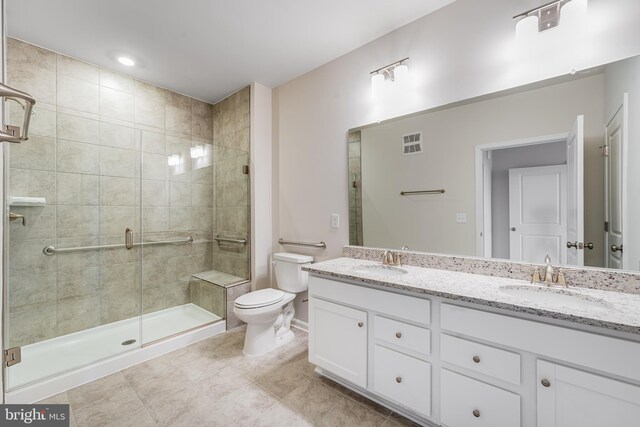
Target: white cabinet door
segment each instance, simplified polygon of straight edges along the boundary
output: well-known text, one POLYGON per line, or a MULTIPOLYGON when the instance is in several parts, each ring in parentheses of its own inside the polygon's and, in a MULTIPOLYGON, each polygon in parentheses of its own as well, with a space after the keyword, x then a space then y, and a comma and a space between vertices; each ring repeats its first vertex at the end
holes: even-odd
POLYGON ((638 427, 640 423, 640 387, 583 371, 544 361, 538 359, 537 366, 537 427, 638 427))
POLYGON ((310 302, 309 337, 309 358, 310 362, 362 388, 366 388, 367 384, 367 312, 311 297, 310 302))

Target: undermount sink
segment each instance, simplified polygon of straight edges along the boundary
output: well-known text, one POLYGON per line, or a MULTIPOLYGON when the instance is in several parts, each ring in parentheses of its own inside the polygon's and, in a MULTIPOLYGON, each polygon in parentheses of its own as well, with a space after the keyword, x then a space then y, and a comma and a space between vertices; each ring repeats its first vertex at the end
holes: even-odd
POLYGON ((358 273, 365 274, 383 276, 399 276, 407 274, 407 270, 400 268, 391 266, 379 265, 368 265, 366 266, 361 266, 354 268, 354 271, 358 273))
POLYGON ((500 287, 500 291, 513 297, 532 302, 552 307, 580 308, 587 309, 607 309, 611 306, 605 301, 600 299, 561 288, 557 288, 528 285, 508 285, 500 287))

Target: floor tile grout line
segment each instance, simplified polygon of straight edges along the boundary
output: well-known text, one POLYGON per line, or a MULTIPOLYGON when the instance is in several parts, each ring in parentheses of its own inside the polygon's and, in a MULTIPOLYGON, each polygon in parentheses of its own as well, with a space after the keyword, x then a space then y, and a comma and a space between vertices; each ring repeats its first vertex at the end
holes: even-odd
MULTIPOLYGON (((144 410, 150 418, 155 425, 158 426, 158 424, 155 419, 151 414, 145 403, 144 399, 140 395, 136 389, 129 381, 127 377, 126 377, 123 372, 122 375, 127 384, 132 390, 140 402, 144 410)), ((145 363, 147 362, 142 362, 145 363)))

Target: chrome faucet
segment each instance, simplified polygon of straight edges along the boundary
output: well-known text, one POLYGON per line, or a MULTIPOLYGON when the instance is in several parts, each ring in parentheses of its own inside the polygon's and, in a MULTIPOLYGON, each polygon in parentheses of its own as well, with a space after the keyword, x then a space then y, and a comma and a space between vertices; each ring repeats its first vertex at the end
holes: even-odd
POLYGON ((398 253, 388 250, 386 250, 383 254, 383 265, 392 266, 400 266, 402 265, 401 260, 401 255, 398 253))
POLYGON ((557 274, 554 273, 554 269, 551 264, 551 260, 548 254, 545 258, 545 262, 546 266, 542 272, 540 268, 536 268, 533 273, 531 277, 531 283, 543 283, 549 286, 554 285, 558 285, 568 287, 564 270, 559 269, 557 274))

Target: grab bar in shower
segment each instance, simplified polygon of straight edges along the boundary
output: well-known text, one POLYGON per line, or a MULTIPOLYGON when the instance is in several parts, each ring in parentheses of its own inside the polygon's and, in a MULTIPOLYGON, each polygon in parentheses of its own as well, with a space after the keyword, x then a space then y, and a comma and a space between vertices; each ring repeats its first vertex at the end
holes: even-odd
MULTIPOLYGON (((88 246, 64 248, 57 248, 53 245, 47 246, 43 249, 43 253, 48 256, 51 256, 58 253, 74 252, 81 251, 117 248, 127 248, 126 244, 113 244, 111 245, 104 245, 88 246)), ((170 244, 186 244, 191 243, 195 240, 190 235, 188 238, 181 240, 156 241, 133 243, 132 247, 143 246, 150 246, 170 244)))
POLYGON ((242 239, 232 238, 227 237, 220 235, 218 235, 213 239, 219 243, 223 242, 230 243, 236 243, 244 245, 248 244, 247 243, 247 239, 243 238, 242 239))
POLYGON ((299 246, 312 247, 317 248, 326 249, 326 243, 323 241, 317 242, 319 243, 311 242, 293 241, 280 238, 278 241, 279 244, 284 245, 292 245, 299 246))
POLYGON ((22 134, 21 133, 20 127, 7 125, 0 131, 0 142, 5 142, 19 143, 28 140, 28 133, 32 110, 32 109, 36 102, 34 98, 25 92, 18 90, 0 83, 0 97, 5 98, 5 100, 11 100, 19 104, 24 110, 25 117, 24 115, 22 134), (24 105, 20 102, 24 100, 24 105))

